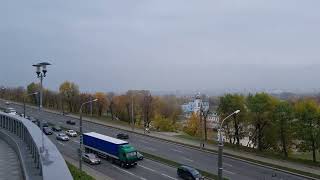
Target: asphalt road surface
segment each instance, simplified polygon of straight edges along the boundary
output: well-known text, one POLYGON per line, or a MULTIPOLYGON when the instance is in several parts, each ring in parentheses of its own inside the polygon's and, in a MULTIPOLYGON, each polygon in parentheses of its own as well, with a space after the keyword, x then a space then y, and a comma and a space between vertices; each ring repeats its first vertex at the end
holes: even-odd
MULTIPOLYGON (((178 162, 179 163, 189 165, 202 170, 205 171, 217 174, 217 155, 213 153, 200 151, 193 148, 181 146, 181 145, 138 134, 126 132, 130 137, 128 141, 139 150, 145 152, 178 162)), ((226 178, 237 180, 299 180, 306 179, 301 177, 275 170, 263 167, 227 157, 223 157, 223 173, 226 178)), ((27 108, 27 112, 26 114, 48 122, 78 131, 78 127, 79 123, 78 119, 44 111, 40 112, 36 109, 32 108, 27 108), (69 119, 76 120, 76 125, 69 125, 65 123, 69 119)), ((83 121, 83 126, 84 132, 95 132, 115 137, 117 133, 124 132, 115 128, 114 128, 85 121, 83 121)), ((19 112, 23 112, 22 106, 20 105, 11 104, 10 107, 14 107, 19 112)), ((4 101, 2 101, 0 106, 4 107, 8 107, 8 105, 4 105, 4 101)))
MULTIPOLYGON (((122 168, 117 165, 103 159, 101 159, 102 163, 98 165, 87 165, 115 180, 124 180, 128 179, 137 180, 146 180, 150 179, 155 180, 178 180, 176 172, 176 168, 164 165, 163 164, 146 159, 139 161, 137 166, 130 168, 122 168)), ((57 147, 62 154, 66 156, 75 160, 79 160, 77 150, 79 147, 79 137, 73 137, 68 141, 64 141, 64 142, 56 140, 55 132, 53 135, 48 135, 51 140, 57 147)))

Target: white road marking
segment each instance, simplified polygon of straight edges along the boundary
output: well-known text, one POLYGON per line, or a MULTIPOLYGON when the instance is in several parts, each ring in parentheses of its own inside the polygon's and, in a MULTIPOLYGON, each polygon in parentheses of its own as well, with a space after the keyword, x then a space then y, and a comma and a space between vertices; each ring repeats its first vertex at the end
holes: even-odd
POLYGON ((227 173, 235 175, 234 174, 236 173, 226 170, 222 170, 227 173))
POLYGON ((171 149, 174 151, 180 153, 184 153, 182 151, 175 149, 171 149))
POLYGON ((145 178, 138 176, 126 170, 120 168, 114 165, 111 165, 114 167, 119 170, 131 175, 142 180, 147 180, 145 178))
POLYGON ((224 163, 222 164, 230 167, 234 167, 232 165, 227 163, 224 163))
POLYGON ((76 140, 70 140, 76 143, 80 144, 80 142, 76 140))
POLYGON ((162 175, 171 179, 176 180, 177 180, 177 179, 170 176, 166 174, 162 173, 161 175, 162 175))
POLYGON ((156 172, 156 170, 146 167, 142 165, 138 165, 138 166, 151 171, 154 172, 156 172))
POLYGON ((65 144, 63 144, 63 143, 58 141, 58 143, 62 145, 63 146, 65 146, 65 144))
POLYGON ((182 158, 190 162, 194 162, 192 161, 194 160, 190 159, 184 157, 182 158))

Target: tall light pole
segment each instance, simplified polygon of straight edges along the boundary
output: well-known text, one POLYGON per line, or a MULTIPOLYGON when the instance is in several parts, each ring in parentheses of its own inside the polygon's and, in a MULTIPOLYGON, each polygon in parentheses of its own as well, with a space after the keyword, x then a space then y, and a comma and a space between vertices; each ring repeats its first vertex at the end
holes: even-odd
POLYGON ((39 105, 39 109, 40 111, 42 107, 42 103, 43 87, 43 78, 46 77, 47 69, 46 67, 51 64, 47 62, 43 62, 41 63, 36 64, 32 65, 37 68, 36 69, 37 78, 41 79, 40 80, 40 88, 39 92, 40 90, 39 105), (41 70, 42 68, 42 72, 41 70))
POLYGON ((223 147, 223 142, 222 133, 221 135, 222 128, 224 121, 230 117, 235 114, 237 114, 241 111, 239 110, 237 110, 235 111, 222 120, 221 124, 220 122, 218 133, 219 133, 219 137, 218 154, 218 180, 222 180, 222 176, 223 170, 222 163, 223 147))
POLYGON ((79 162, 79 167, 81 173, 82 171, 82 147, 83 141, 82 136, 83 138, 82 122, 82 107, 86 104, 87 104, 98 101, 98 99, 94 99, 89 101, 88 101, 81 104, 79 112, 80 112, 80 122, 79 126, 80 132, 80 142, 79 157, 80 155, 79 162))
MULTIPOLYGON (((52 64, 47 62, 43 62, 41 63, 40 63, 32 65, 32 66, 36 67, 36 71, 37 77, 38 78, 40 79, 39 100, 39 111, 43 110, 42 109, 42 103, 43 87, 43 78, 46 77, 47 70, 47 66, 52 64)), ((44 142, 43 138, 44 134, 42 130, 43 126, 43 124, 44 123, 40 122, 41 125, 40 125, 42 133, 42 147, 40 148, 40 152, 44 152, 44 142)))
POLYGON ((25 119, 26 109, 26 104, 25 100, 26 96, 36 95, 39 93, 37 92, 33 92, 35 93, 26 94, 28 95, 24 96, 23 101, 24 107, 23 105, 24 109, 23 107, 24 111, 23 110, 24 114, 23 112, 24 116, 25 119))

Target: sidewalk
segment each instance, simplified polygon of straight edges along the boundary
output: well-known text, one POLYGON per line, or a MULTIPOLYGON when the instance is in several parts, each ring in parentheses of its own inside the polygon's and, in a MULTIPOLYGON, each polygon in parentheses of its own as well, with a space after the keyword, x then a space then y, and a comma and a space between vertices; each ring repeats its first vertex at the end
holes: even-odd
MULTIPOLYGON (((283 167, 297 170, 318 175, 320 175, 320 167, 308 165, 301 164, 293 162, 283 160, 273 159, 263 157, 249 153, 241 151, 242 152, 226 148, 225 146, 224 150, 224 154, 227 156, 244 161, 249 161, 245 159, 250 159, 252 160, 283 167)), ((167 141, 191 147, 196 149, 200 149, 200 142, 196 140, 191 140, 185 139, 170 135, 166 133, 156 132, 151 132, 145 135, 167 141)), ((91 118, 84 117, 83 120, 112 127, 132 132, 131 127, 127 126, 124 126, 112 123, 91 118)), ((208 151, 213 151, 217 152, 218 149, 216 145, 210 144, 206 144, 204 149, 201 150, 208 151)), ((141 129, 135 128, 134 132, 138 134, 144 134, 144 131, 141 129)), ((45 111, 58 114, 61 114, 61 112, 43 108, 45 111)), ((67 115, 70 117, 79 118, 78 116, 72 115, 67 115)), ((37 107, 27 105, 32 108, 36 108, 37 107)), ((13 103, 21 105, 21 103, 13 103)), ((260 163, 255 163, 258 164, 260 163)))

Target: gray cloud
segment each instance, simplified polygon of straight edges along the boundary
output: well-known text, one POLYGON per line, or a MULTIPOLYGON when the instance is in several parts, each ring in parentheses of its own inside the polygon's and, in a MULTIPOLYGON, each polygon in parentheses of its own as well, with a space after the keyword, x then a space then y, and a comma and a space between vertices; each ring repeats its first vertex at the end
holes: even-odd
POLYGON ((60 83, 66 79, 77 82, 84 91, 102 91, 136 89, 144 88, 155 90, 185 90, 235 88, 239 89, 262 88, 276 88, 295 89, 303 87, 307 89, 320 87, 315 82, 318 72, 320 40, 318 33, 320 29, 320 13, 318 9, 320 2, 315 0, 271 0, 267 1, 259 0, 248 0, 218 1, 206 0, 202 1, 166 0, 109 1, 105 0, 89 1, 37 1, 33 0, 22 2, 5 0, 0 2, 0 68, 1 72, 0 83, 8 86, 25 85, 36 79, 31 64, 42 60, 52 62, 45 85, 56 90, 60 83))

